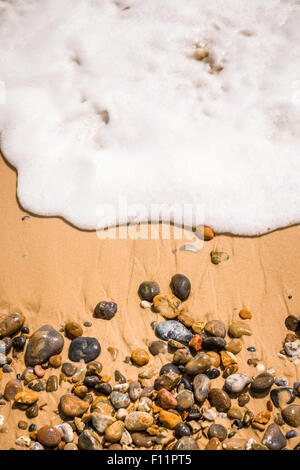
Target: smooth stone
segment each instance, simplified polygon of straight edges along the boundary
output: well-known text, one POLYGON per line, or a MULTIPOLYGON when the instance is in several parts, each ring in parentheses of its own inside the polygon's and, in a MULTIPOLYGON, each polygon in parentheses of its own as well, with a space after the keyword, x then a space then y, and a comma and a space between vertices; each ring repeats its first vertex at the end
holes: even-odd
POLYGON ((142 300, 145 300, 149 302, 152 302, 154 297, 160 294, 160 288, 157 282, 151 281, 145 281, 140 284, 138 291, 138 294, 142 300))
POLYGON ((191 431, 189 427, 186 423, 181 422, 177 424, 174 430, 175 431, 175 435, 178 439, 179 438, 186 436, 190 436, 191 435, 191 431))
POLYGON ((78 446, 77 448, 76 444, 72 443, 68 443, 64 446, 63 450, 66 451, 74 451, 78 450, 78 446))
POLYGON ((182 305, 181 300, 172 294, 161 294, 154 297, 153 302, 153 309, 156 313, 160 313, 163 317, 167 319, 171 319, 175 318, 179 315, 182 310, 182 305))
POLYGON ((77 369, 77 367, 72 364, 68 362, 64 362, 62 366, 62 373, 64 373, 67 377, 71 377, 76 373, 77 369))
POLYGON ((196 441, 191 437, 187 436, 183 436, 177 441, 173 449, 176 450, 199 450, 199 447, 196 441))
POLYGON ((289 387, 282 387, 275 389, 271 390, 270 395, 270 397, 275 407, 280 408, 292 403, 295 399, 296 394, 294 389, 289 387))
POLYGON ((134 364, 140 367, 144 366, 145 365, 149 362, 150 358, 148 352, 145 350, 141 348, 138 348, 134 350, 131 355, 131 359, 134 364))
POLYGON ((193 384, 193 388, 196 400, 200 403, 202 403, 208 396, 211 385, 210 380, 207 375, 203 374, 199 374, 194 377, 193 384))
POLYGON ((115 409, 126 408, 128 407, 130 403, 130 399, 128 395, 127 394, 115 391, 113 391, 110 396, 110 400, 115 409))
POLYGON ((181 373, 179 369, 175 364, 171 363, 166 363, 160 370, 159 375, 163 375, 169 372, 172 372, 178 375, 182 374, 181 373))
POLYGON ((177 297, 182 301, 185 301, 189 297, 191 289, 191 285, 190 281, 185 275, 181 274, 177 274, 172 277, 170 285, 173 294, 177 297))
POLYGON ((211 258, 211 262, 216 265, 217 265, 223 262, 228 260, 229 259, 229 255, 225 252, 219 251, 212 251, 210 254, 211 258))
POLYGON ((226 350, 234 354, 238 354, 242 349, 243 345, 240 339, 236 338, 232 338, 226 346, 226 350))
POLYGON ((185 390, 177 395, 176 397, 177 403, 177 409, 180 411, 184 411, 189 409, 193 406, 194 402, 194 395, 191 391, 185 390))
POLYGON ((46 425, 39 429, 37 433, 37 439, 39 443, 46 447, 55 447, 60 443, 61 439, 61 434, 58 429, 54 427, 46 425))
POLYGON ((53 375, 49 377, 46 384, 46 391, 48 392, 52 392, 57 391, 58 387, 58 377, 54 375, 53 375))
POLYGON ((62 439, 65 443, 70 443, 73 441, 74 437, 74 433, 72 428, 70 424, 66 423, 63 423, 56 426, 54 427, 56 428, 60 431, 62 439))
POLYGON ((30 406, 26 409, 26 415, 28 419, 32 419, 38 416, 39 410, 38 404, 36 403, 30 406))
POLYGON ((165 409, 175 409, 177 406, 177 400, 172 393, 167 390, 163 388, 158 391, 157 395, 157 399, 159 406, 165 409))
POLYGON ((123 421, 117 420, 106 428, 105 433, 105 437, 106 441, 113 443, 115 443, 119 442, 122 436, 124 429, 124 425, 123 421))
POLYGON ((106 428, 112 424, 116 421, 116 418, 115 418, 111 416, 103 415, 99 412, 95 412, 91 414, 92 423, 97 432, 102 436, 105 432, 106 428))
POLYGON ((232 438, 224 440, 222 446, 224 450, 234 451, 239 450, 246 450, 247 442, 247 440, 241 438, 235 437, 232 438))
POLYGON ((282 415, 285 422, 292 427, 299 427, 300 425, 300 405, 293 404, 288 406, 282 410, 282 415))
POLYGON ((95 411, 108 416, 114 416, 115 414, 115 410, 108 398, 109 397, 103 396, 97 396, 93 401, 91 405, 91 412, 95 411))
POLYGON ((159 354, 163 354, 167 353, 168 349, 168 347, 166 343, 162 341, 156 340, 158 341, 154 341, 150 344, 149 349, 150 353, 154 356, 156 356, 159 354))
POLYGON ((59 405, 60 409, 64 415, 73 418, 82 416, 87 409, 89 408, 89 404, 73 395, 69 394, 64 394, 60 399, 59 405))
POLYGON ((274 382, 274 377, 270 374, 266 372, 264 372, 255 377, 251 384, 251 390, 258 393, 264 392, 270 389, 274 382))
POLYGON ((25 354, 25 362, 27 366, 33 366, 45 363, 51 356, 59 354, 62 350, 64 345, 64 340, 63 336, 52 327, 48 325, 44 325, 33 333, 28 342, 25 354))
POLYGON ((226 341, 224 338, 218 337, 205 337, 202 344, 203 349, 208 350, 215 351, 219 351, 225 348, 226 346, 226 341))
POLYGON ((125 419, 125 427, 126 427, 128 431, 132 432, 139 431, 143 431, 145 430, 153 424, 153 419, 151 415, 147 413, 139 411, 134 411, 129 414, 125 419))
POLYGON ((210 390, 208 395, 208 399, 212 406, 216 408, 218 412, 227 412, 231 407, 231 402, 230 398, 226 392, 221 389, 215 388, 210 390))
POLYGON ((275 385, 279 386, 280 387, 288 387, 289 383, 287 378, 279 376, 275 378, 275 385))
POLYGON ((155 331, 156 335, 162 340, 167 341, 170 339, 174 339, 174 340, 187 345, 191 339, 193 335, 183 324, 178 321, 174 320, 165 321, 161 322, 156 326, 155 331))
POLYGON ((100 442, 98 438, 94 432, 90 430, 85 430, 79 435, 78 442, 78 448, 81 450, 101 450, 101 446, 100 442))
POLYGON ((252 346, 250 347, 249 348, 248 346, 247 351, 252 352, 256 352, 256 348, 252 346))
POLYGON ((135 432, 131 434, 132 442, 133 442, 135 446, 139 447, 150 448, 153 444, 153 437, 150 436, 145 433, 135 432))
POLYGON ((117 311, 117 304, 113 302, 105 301, 101 301, 101 302, 97 304, 94 310, 94 317, 97 318, 101 319, 110 320, 114 317, 117 311))
POLYGON ((99 383, 101 384, 97 384, 94 388, 96 392, 102 395, 109 396, 111 394, 112 390, 112 388, 110 384, 108 383, 99 383))
POLYGON ((153 407, 153 403, 151 399, 149 397, 143 396, 142 396, 139 401, 137 409, 137 411, 145 412, 146 413, 150 413, 153 407))
POLYGON ((215 437, 219 439, 221 442, 225 440, 227 436, 227 432, 226 428, 222 425, 218 424, 213 424, 209 427, 208 432, 208 438, 210 439, 215 437))
POLYGON ((285 436, 287 438, 285 439, 290 439, 298 436, 298 432, 295 430, 291 430, 287 432, 285 436))
POLYGON ((220 372, 219 370, 215 368, 212 368, 210 369, 206 372, 205 373, 209 379, 215 379, 219 377, 220 376, 220 372))
POLYGON ((103 367, 101 363, 97 361, 93 361, 88 364, 86 368, 86 373, 88 376, 99 375, 102 371, 103 367))
POLYGON ((285 325, 288 330, 292 331, 296 331, 300 329, 300 319, 293 315, 289 315, 285 320, 285 325))
POLYGON ((59 368, 61 365, 62 361, 62 357, 59 355, 54 355, 49 358, 49 363, 51 367, 55 368, 59 368))
POLYGON ((224 386, 226 392, 228 393, 232 393, 237 394, 242 393, 245 388, 251 383, 252 379, 248 376, 243 374, 237 373, 235 373, 226 378, 224 386))
POLYGON ((189 349, 185 348, 181 349, 176 350, 173 356, 173 363, 177 364, 178 365, 186 365, 191 359, 192 361, 192 355, 189 349))
POLYGON ((14 400, 15 396, 20 392, 22 391, 22 382, 16 379, 11 379, 13 380, 8 381, 5 386, 3 396, 4 394, 4 397, 7 401, 14 400))
POLYGON ((252 334, 252 330, 249 325, 248 326, 245 322, 237 321, 235 322, 234 322, 229 325, 228 332, 229 336, 233 337, 234 338, 239 338, 243 336, 244 335, 251 336, 252 334))
POLYGON ((243 414, 239 407, 233 407, 228 410, 227 415, 229 419, 238 420, 242 420, 243 418, 243 414))
POLYGON ((22 327, 24 323, 25 319, 24 315, 21 313, 13 313, 5 315, 1 315, 0 322, 0 338, 3 338, 11 335, 19 331, 22 327))
POLYGON ((96 338, 88 337, 78 337, 71 341, 68 355, 70 360, 73 362, 80 362, 82 359, 86 363, 93 361, 100 355, 101 349, 100 344, 96 338))
POLYGON ((44 450, 44 446, 38 442, 33 442, 35 443, 32 443, 29 450, 32 451, 37 451, 44 450))
POLYGON ((286 439, 282 432, 280 428, 276 423, 271 423, 267 428, 264 435, 262 440, 261 443, 266 446, 271 450, 279 450, 283 449, 286 445, 286 439))
POLYGON ((205 353, 201 351, 190 361, 186 364, 185 369, 185 373, 188 375, 195 375, 200 374, 205 372, 209 369, 211 365, 211 361, 209 356, 205 353))
POLYGON ((82 336, 83 332, 83 328, 77 322, 73 321, 70 321, 66 323, 64 329, 65 329, 65 333, 68 338, 72 340, 77 337, 82 336))
POLYGON ((136 402, 141 395, 142 391, 141 385, 140 382, 136 381, 131 383, 130 383, 128 391, 129 396, 131 400, 131 401, 136 402))
POLYGON ((299 346, 297 342, 286 342, 284 345, 284 349, 287 355, 287 356, 292 357, 297 357, 299 353, 299 346))
POLYGON ((16 394, 14 400, 15 398, 15 402, 21 405, 32 405, 39 400, 39 394, 35 391, 27 390, 25 391, 21 391, 16 394))
POLYGON ((211 335, 211 336, 225 338, 226 334, 226 328, 223 322, 222 322, 218 320, 213 320, 206 323, 204 328, 205 332, 211 335))

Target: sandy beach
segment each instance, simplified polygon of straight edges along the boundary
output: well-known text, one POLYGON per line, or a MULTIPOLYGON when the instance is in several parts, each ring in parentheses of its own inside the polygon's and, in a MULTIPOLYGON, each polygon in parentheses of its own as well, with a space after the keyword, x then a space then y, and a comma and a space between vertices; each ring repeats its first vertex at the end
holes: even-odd
MULTIPOLYGON (((285 376, 291 384, 299 379, 299 366, 278 356, 287 332, 284 322, 288 315, 297 315, 300 307, 300 260, 299 225, 258 237, 240 237, 220 234, 204 244, 202 249, 195 253, 179 250, 186 240, 100 240, 94 231, 80 231, 59 218, 44 218, 30 215, 20 207, 16 198, 17 174, 1 157, 0 166, 1 241, 0 264, 0 301, 1 315, 21 311, 31 334, 42 325, 48 324, 59 330, 67 321, 74 320, 83 327, 84 336, 93 336, 99 340, 102 350, 99 360, 103 365, 103 372, 111 377, 114 384, 114 370, 118 370, 129 380, 135 380, 141 371, 161 366, 173 359, 171 354, 151 356, 148 364, 142 368, 123 362, 136 347, 146 349, 156 337, 150 323, 164 320, 161 315, 140 307, 140 300, 136 291, 143 280, 154 280, 158 282, 162 292, 170 292, 169 285, 171 277, 177 273, 183 273, 190 279, 192 287, 188 300, 183 303, 184 311, 196 321, 220 320, 226 325, 238 319, 241 308, 248 308, 254 317, 246 322, 252 327, 253 336, 242 336, 243 350, 238 354, 239 372, 253 377, 258 374, 256 368, 247 364, 247 359, 255 357, 268 369, 274 369, 276 376, 285 376), (94 318, 93 313, 96 304, 103 300, 117 302, 118 312, 110 321, 94 318), (219 265, 211 264, 210 252, 215 249, 228 253, 229 260, 219 265), (118 355, 114 363, 107 347, 118 348, 118 355), (255 353, 247 352, 249 345, 257 348, 255 353), (85 322, 91 322, 90 327, 82 326, 85 322)), ((14 448, 16 439, 29 432, 18 429, 18 422, 24 419, 24 412, 11 407, 11 403, 1 400, 0 414, 5 417, 0 432, 0 449, 14 448)), ((39 405, 46 404, 32 422, 38 426, 62 423, 56 411, 62 391, 70 389, 70 384, 63 382, 56 393, 40 392, 39 405)), ((24 370, 23 354, 12 362, 13 373, 2 373, 0 385, 2 394, 7 381, 24 370)), ((255 413, 266 409, 267 398, 252 400, 245 406, 255 413)), ((239 431, 239 436, 261 441, 263 433, 250 427, 239 431)), ((65 338, 65 344, 62 355, 64 361, 67 357, 69 340, 65 338)), ((299 439, 293 438, 287 442, 287 448, 294 447, 299 439)), ((51 374, 59 374, 59 370, 46 370, 45 379, 51 374)), ((208 441, 199 437, 199 447, 203 449, 208 441)), ((223 383, 224 379, 218 378, 215 383, 223 383)), ((274 408, 272 418, 279 412, 274 408)), ((290 428, 283 424, 283 432, 290 428)))

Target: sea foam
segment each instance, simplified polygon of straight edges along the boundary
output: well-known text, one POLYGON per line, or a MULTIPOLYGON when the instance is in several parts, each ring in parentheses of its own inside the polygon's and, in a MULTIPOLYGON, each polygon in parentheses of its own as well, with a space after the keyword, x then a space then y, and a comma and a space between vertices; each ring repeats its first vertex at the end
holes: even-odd
POLYGON ((148 219, 152 205, 165 205, 154 217, 167 220, 170 215, 176 222, 182 222, 174 207, 193 207, 184 220, 189 224, 207 223, 218 231, 253 235, 300 221, 300 2, 295 0, 65 0, 0 0, 0 124, 2 153, 18 171, 18 197, 23 207, 36 214, 61 216, 80 228, 91 229, 114 225, 116 220, 110 210, 119 208, 118 223, 148 219), (209 56, 202 60, 195 59, 195 47, 209 50, 209 56), (120 208, 120 200, 125 202, 128 210, 120 208))

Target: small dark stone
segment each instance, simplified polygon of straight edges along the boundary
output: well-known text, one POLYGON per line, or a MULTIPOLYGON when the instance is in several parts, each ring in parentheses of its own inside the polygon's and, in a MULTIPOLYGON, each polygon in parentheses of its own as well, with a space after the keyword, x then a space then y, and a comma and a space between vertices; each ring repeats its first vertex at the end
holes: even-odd
POLYGON ((190 429, 185 423, 181 422, 177 424, 175 428, 175 436, 178 438, 180 438, 184 436, 189 436, 191 435, 191 431, 190 429))
POLYGON ((62 366, 62 372, 68 377, 70 377, 74 375, 77 370, 76 366, 68 362, 64 362, 62 366))
POLYGON ((295 391, 293 388, 287 387, 282 387, 275 389, 271 390, 270 395, 270 397, 273 403, 277 408, 282 407, 291 403, 295 400, 295 391))
POLYGON ((127 382, 126 378, 125 377, 119 370, 115 370, 114 374, 115 380, 116 382, 122 384, 123 382, 123 384, 127 382))
POLYGON ((30 333, 30 329, 28 327, 24 327, 21 329, 21 333, 24 334, 29 334, 30 333))
POLYGON ((163 354, 167 352, 168 351, 168 347, 166 343, 162 341, 157 340, 152 342, 149 347, 149 350, 152 355, 155 356, 159 354, 163 354))
POLYGON ((226 341, 224 338, 220 337, 205 337, 202 344, 203 349, 210 351, 218 351, 224 349, 226 345, 226 341))
POLYGON ((191 391, 193 390, 192 384, 189 382, 187 378, 182 378, 181 383, 183 384, 184 388, 185 389, 191 391))
POLYGON ((100 344, 96 338, 88 337, 77 337, 71 342, 68 355, 70 360, 74 362, 80 362, 82 359, 86 363, 90 362, 96 359, 99 355, 101 351, 101 347, 100 344))
POLYGON ((173 294, 182 301, 184 301, 189 297, 191 289, 191 284, 189 280, 185 275, 181 274, 177 274, 172 277, 170 285, 173 294))
POLYGON ((174 450, 199 450, 199 448, 197 442, 193 438, 188 436, 184 436, 177 441, 174 447, 174 450))
POLYGON ((94 310, 94 317, 97 318, 109 320, 112 319, 115 315, 117 311, 117 304, 113 302, 103 301, 101 301, 101 302, 97 304, 94 310))
POLYGON ((247 351, 252 352, 256 352, 256 348, 252 346, 250 347, 249 348, 248 346, 247 351))
POLYGON ((293 450, 300 451, 300 441, 293 449, 293 450))
POLYGON ((147 301, 152 302, 154 297, 160 294, 160 289, 158 283, 153 281, 145 281, 139 285, 138 294, 142 300, 146 300, 147 301))
POLYGON ((4 364, 2 368, 2 371, 5 373, 9 373, 13 372, 13 368, 9 365, 8 364, 4 364))
POLYGON ((48 378, 46 386, 46 391, 49 392, 53 392, 57 390, 58 388, 58 379, 56 375, 52 375, 48 378))
POLYGON ((179 369, 175 364, 171 363, 166 363, 160 370, 159 375, 161 375, 165 374, 169 372, 173 372, 179 375, 181 373, 179 369))
POLYGON ((100 384, 100 380, 98 376, 86 376, 84 380, 84 385, 86 385, 88 387, 93 388, 97 385, 100 384))
POLYGON ((37 429, 37 425, 33 423, 31 424, 30 425, 28 429, 30 433, 31 432, 32 432, 36 430, 37 429))
POLYGON ((5 344, 5 354, 9 354, 10 350, 11 351, 12 346, 13 342, 12 344, 12 339, 9 337, 4 338, 3 340, 5 344))
POLYGON ((295 430, 291 430, 287 432, 285 436, 288 439, 290 439, 298 436, 298 432, 295 430))
MULTIPOLYGON (((30 407, 26 409, 26 414, 27 418, 32 419, 38 416, 39 411, 39 407, 38 407, 37 403, 34 404, 30 406, 30 407)), ((37 426, 35 425, 30 425, 33 426, 37 426)), ((37 428, 35 427, 36 428, 32 430, 34 430, 37 428)))
POLYGON ((94 388, 96 392, 100 395, 102 394, 108 396, 111 394, 112 390, 112 388, 110 384, 108 383, 99 383, 101 384, 97 384, 94 388))
POLYGON ((188 414, 187 419, 189 421, 194 420, 198 420, 201 418, 202 414, 199 406, 195 404, 188 410, 188 414))
POLYGON ((233 421, 232 426, 234 426, 238 428, 239 429, 243 428, 244 424, 242 420, 238 419, 237 419, 233 421))
POLYGON ((13 346, 14 350, 18 352, 22 352, 24 349, 26 342, 26 337, 24 336, 18 336, 13 339, 13 346))
POLYGON ((215 379, 220 376, 220 372, 219 370, 215 368, 212 368, 205 372, 205 375, 210 379, 215 379))
POLYGON ((299 318, 293 315, 289 315, 286 319, 285 321, 285 325, 288 330, 293 331, 297 331, 300 327, 300 325, 299 318))
POLYGON ((257 393, 265 392, 269 390, 273 384, 274 382, 274 377, 270 374, 266 372, 264 372, 255 377, 252 383, 251 384, 251 390, 257 393))
POLYGON ((218 438, 221 442, 226 439, 227 435, 227 431, 225 427, 223 425, 217 424, 213 424, 209 427, 208 431, 208 435, 209 439, 210 439, 214 437, 218 438))

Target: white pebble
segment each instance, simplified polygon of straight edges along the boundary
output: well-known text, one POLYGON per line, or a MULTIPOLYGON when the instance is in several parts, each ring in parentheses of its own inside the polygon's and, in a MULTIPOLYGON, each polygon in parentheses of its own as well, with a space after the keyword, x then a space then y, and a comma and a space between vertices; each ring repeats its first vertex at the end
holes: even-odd
POLYGON ((29 437, 25 436, 20 436, 20 437, 16 439, 15 444, 22 447, 30 447, 31 441, 31 439, 29 437))
POLYGON ((146 308, 150 308, 152 307, 152 303, 145 300, 142 300, 140 303, 141 308, 146 309, 146 308))
POLYGON ((203 416, 206 420, 210 421, 214 421, 216 419, 217 415, 216 409, 215 408, 211 408, 209 409, 204 409, 203 412, 203 416))
POLYGON ((257 370, 260 371, 264 371, 265 370, 265 366, 262 364, 257 364, 257 370))
POLYGON ((54 426, 61 432, 62 438, 62 440, 66 442, 66 443, 70 443, 73 442, 74 437, 74 433, 72 427, 67 423, 63 423, 59 425, 54 426))
POLYGON ((121 383, 123 384, 118 384, 114 385, 113 390, 124 393, 128 391, 129 387, 129 384, 127 383, 121 383))
POLYGON ((4 419, 5 419, 3 415, 0 415, 0 428, 4 423, 4 419))
POLYGON ((299 350, 298 344, 295 342, 286 342, 284 345, 284 347, 286 354, 290 357, 298 356, 299 350))
POLYGON ((36 451, 43 450, 44 450, 44 449, 43 445, 38 442, 34 442, 30 447, 30 450, 36 451))
POLYGON ((250 438, 247 443, 246 446, 246 450, 252 450, 252 445, 255 441, 256 442, 254 438, 250 438))

